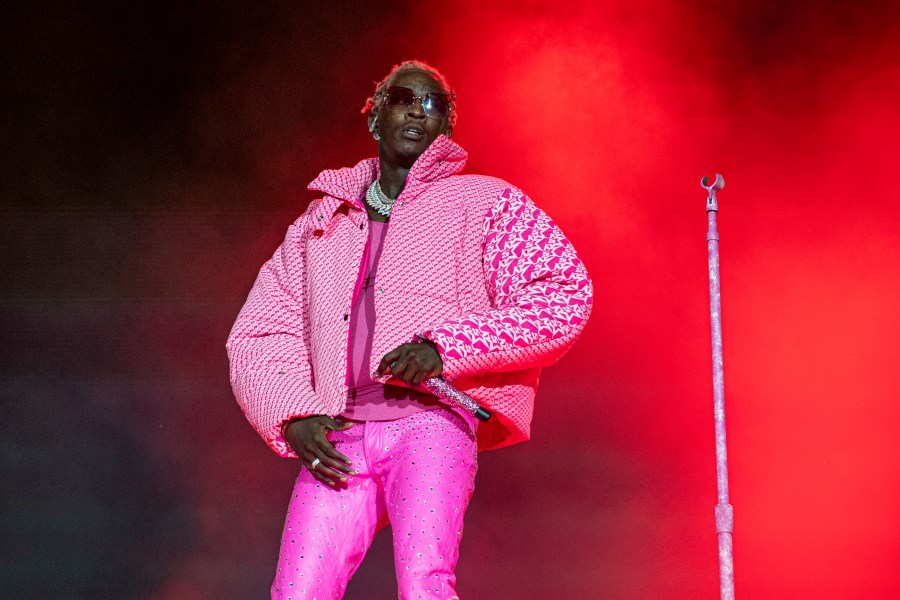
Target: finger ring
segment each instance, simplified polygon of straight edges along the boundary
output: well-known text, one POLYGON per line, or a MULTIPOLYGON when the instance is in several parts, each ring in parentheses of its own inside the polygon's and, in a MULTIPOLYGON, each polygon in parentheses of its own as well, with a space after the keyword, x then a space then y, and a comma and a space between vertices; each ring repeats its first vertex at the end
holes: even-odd
POLYGON ((317 457, 311 462, 310 466, 310 470, 316 470, 317 466, 321 463, 321 460, 317 457))

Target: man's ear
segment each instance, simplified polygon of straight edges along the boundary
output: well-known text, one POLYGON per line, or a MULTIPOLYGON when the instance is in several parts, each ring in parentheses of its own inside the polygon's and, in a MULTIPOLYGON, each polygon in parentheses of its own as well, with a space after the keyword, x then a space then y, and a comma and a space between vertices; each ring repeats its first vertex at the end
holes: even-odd
POLYGON ((445 135, 448 139, 452 137, 453 130, 452 126, 448 126, 444 133, 445 135))

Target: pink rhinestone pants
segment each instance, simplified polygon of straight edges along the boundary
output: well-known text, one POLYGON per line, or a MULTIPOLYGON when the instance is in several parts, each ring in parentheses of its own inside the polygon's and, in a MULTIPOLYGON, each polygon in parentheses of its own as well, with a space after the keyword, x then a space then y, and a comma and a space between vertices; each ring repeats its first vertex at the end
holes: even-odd
POLYGON ((418 413, 395 421, 370 421, 330 435, 331 442, 352 461, 359 474, 349 479, 347 485, 333 488, 318 482, 304 468, 298 477, 288 509, 275 578, 271 589, 272 599, 340 599, 378 530, 391 523, 395 563, 400 599, 456 599, 454 574, 463 527, 463 517, 474 488, 477 460, 474 417, 443 409, 418 413))

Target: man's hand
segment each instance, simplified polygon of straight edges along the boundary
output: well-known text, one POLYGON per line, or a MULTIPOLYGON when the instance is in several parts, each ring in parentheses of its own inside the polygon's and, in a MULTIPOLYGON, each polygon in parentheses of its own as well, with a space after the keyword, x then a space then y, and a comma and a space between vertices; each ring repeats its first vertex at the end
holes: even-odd
POLYGON ((426 379, 441 375, 443 363, 439 353, 434 343, 427 340, 419 343, 406 343, 387 353, 382 359, 377 370, 379 376, 389 373, 394 377, 401 379, 408 385, 417 385, 426 379))
POLYGON ((349 476, 358 474, 352 467, 352 463, 350 459, 336 450, 326 436, 328 430, 341 431, 352 427, 354 423, 342 423, 326 415, 318 415, 292 421, 285 426, 283 434, 285 439, 295 451, 303 464, 307 467, 315 479, 332 487, 339 482, 346 483, 349 476))

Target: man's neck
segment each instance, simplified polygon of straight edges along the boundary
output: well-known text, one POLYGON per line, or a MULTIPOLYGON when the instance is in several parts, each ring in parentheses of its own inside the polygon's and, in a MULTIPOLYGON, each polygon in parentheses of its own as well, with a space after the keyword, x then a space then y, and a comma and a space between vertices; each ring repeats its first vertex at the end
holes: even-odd
POLYGON ((390 198, 397 198, 404 188, 410 168, 401 167, 387 164, 385 160, 380 160, 380 186, 382 191, 390 198))

